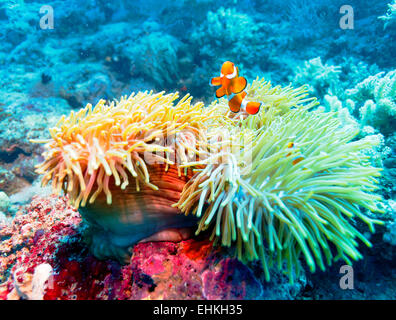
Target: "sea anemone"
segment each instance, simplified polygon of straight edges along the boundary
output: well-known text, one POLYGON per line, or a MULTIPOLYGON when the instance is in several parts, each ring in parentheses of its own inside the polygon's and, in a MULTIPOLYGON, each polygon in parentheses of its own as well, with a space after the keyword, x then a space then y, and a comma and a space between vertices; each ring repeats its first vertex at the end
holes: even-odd
MULTIPOLYGON (((176 206, 186 213, 190 212, 200 218, 197 233, 209 229, 213 231, 210 237, 228 248, 235 243, 237 257, 244 261, 261 259, 267 281, 270 276, 269 268, 276 262, 279 269, 284 270, 284 261, 290 280, 301 271, 300 256, 304 257, 311 271, 314 272, 317 264, 321 270, 325 269, 325 261, 329 266, 333 259, 332 244, 337 252, 335 259, 342 259, 348 263, 362 257, 357 248, 356 237, 370 247, 369 241, 350 223, 354 217, 362 219, 374 232, 374 223, 381 223, 360 212, 360 207, 373 211, 377 210, 375 202, 382 198, 371 193, 376 187, 376 181, 374 177, 379 175, 379 169, 371 167, 368 160, 361 152, 364 148, 370 148, 376 142, 367 138, 362 140, 350 142, 359 133, 342 129, 338 120, 332 113, 294 109, 282 117, 276 118, 269 126, 263 127, 245 144, 245 149, 235 153, 231 152, 232 139, 222 139, 222 143, 212 147, 217 149, 210 158, 185 165, 182 167, 204 165, 188 183, 187 183, 176 206), (289 149, 291 141, 297 148, 289 149), (217 161, 218 156, 222 156, 222 161, 217 161)), ((246 140, 247 132, 246 128, 239 138, 246 140)))
POLYGON ((45 143, 44 162, 37 167, 37 172, 44 175, 41 183, 45 185, 52 181, 53 190, 59 194, 64 190, 75 208, 81 207, 80 212, 90 227, 92 249, 98 257, 116 257, 123 260, 130 245, 159 231, 166 229, 192 225, 192 219, 182 218, 178 209, 170 206, 177 201, 184 185, 192 175, 187 169, 180 170, 179 164, 196 158, 196 140, 202 139, 203 135, 221 115, 210 109, 204 108, 202 103, 191 104, 192 98, 186 95, 175 104, 179 94, 147 93, 140 92, 126 97, 122 97, 120 101, 107 104, 101 99, 93 109, 90 104, 76 113, 72 112, 69 117, 63 116, 55 127, 50 129, 51 139, 44 141, 35 141, 45 143))
POLYGON ((135 179, 137 192, 142 183, 155 190, 159 189, 150 182, 150 177, 146 163, 165 163, 167 169, 178 161, 183 162, 196 153, 195 140, 201 138, 203 133, 213 124, 212 120, 221 116, 216 114, 214 109, 203 108, 203 103, 191 104, 192 98, 186 95, 175 106, 173 102, 178 98, 178 94, 157 94, 139 92, 128 97, 122 97, 120 101, 107 104, 105 100, 100 100, 94 108, 90 104, 76 113, 72 111, 69 117, 62 116, 56 127, 49 129, 52 139, 44 141, 34 141, 46 143, 47 151, 43 154, 45 161, 37 167, 37 172, 44 175, 42 182, 44 186, 51 180, 53 189, 59 194, 63 188, 68 194, 73 204, 76 208, 87 205, 87 201, 92 204, 101 192, 105 193, 108 205, 112 204, 112 193, 109 187, 110 177, 114 177, 115 185, 124 190, 129 184, 128 172, 135 179))
MULTIPOLYGON (((250 101, 258 101, 262 102, 260 115, 256 117, 249 117, 245 127, 249 127, 252 128, 253 122, 256 129, 269 125, 275 118, 283 115, 295 108, 308 110, 318 105, 319 103, 315 97, 309 97, 308 86, 305 85, 294 89, 291 85, 285 87, 279 86, 272 86, 271 82, 258 78, 251 83, 247 85, 246 91, 250 101)), ((238 120, 242 117, 231 112, 228 106, 228 100, 225 98, 213 101, 209 107, 220 111, 227 117, 238 120)), ((241 112, 239 113, 244 119, 249 114, 241 112)))
POLYGON ((382 223, 363 211, 378 211, 376 204, 381 198, 374 194, 379 169, 372 167, 363 150, 371 147, 377 142, 369 138, 354 140, 358 132, 343 128, 335 114, 311 109, 318 104, 316 99, 307 97, 307 88, 273 87, 270 83, 257 79, 247 88, 248 96, 261 101, 263 107, 257 116, 231 115, 224 98, 205 107, 200 103, 192 105, 188 95, 175 104, 178 94, 137 93, 110 105, 101 100, 93 110, 90 105, 67 118, 63 117, 55 128, 51 129, 51 139, 46 142, 45 162, 38 167, 45 184, 52 180, 53 188, 58 192, 65 191, 90 226, 91 246, 95 255, 102 258, 123 256, 134 243, 161 230, 198 224, 196 234, 207 230, 216 243, 235 249, 236 256, 243 261, 261 260, 266 279, 270 279, 270 268, 274 265, 287 272, 291 280, 301 272, 303 257, 311 271, 315 271, 317 264, 322 271, 335 260, 340 258, 348 263, 360 258, 357 239, 370 246, 369 241, 353 226, 355 217, 365 221, 373 232, 375 223, 382 223))

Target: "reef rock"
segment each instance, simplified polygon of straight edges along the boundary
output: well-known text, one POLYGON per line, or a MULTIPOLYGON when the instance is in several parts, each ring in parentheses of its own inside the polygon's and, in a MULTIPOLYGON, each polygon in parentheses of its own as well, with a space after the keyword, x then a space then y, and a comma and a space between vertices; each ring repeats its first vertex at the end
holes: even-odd
POLYGON ((68 205, 65 197, 34 197, 31 204, 17 213, 11 225, 0 225, 0 282, 0 299, 172 299, 293 299, 301 290, 304 282, 298 281, 293 285, 289 284, 287 277, 276 273, 268 284, 264 280, 263 273, 259 264, 248 266, 222 252, 212 249, 212 243, 204 239, 191 239, 177 243, 165 242, 152 242, 140 243, 134 246, 131 259, 127 265, 120 265, 117 261, 108 260, 100 261, 93 257, 84 241, 84 230, 79 213, 68 205))

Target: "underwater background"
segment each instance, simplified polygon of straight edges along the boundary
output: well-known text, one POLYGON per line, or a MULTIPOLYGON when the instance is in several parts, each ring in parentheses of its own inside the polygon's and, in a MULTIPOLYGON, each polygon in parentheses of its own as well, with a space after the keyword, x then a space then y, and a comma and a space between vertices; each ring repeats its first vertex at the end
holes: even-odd
MULTIPOLYGON (((0 288, 0 299, 18 298, 18 293, 11 288, 15 283, 15 267, 29 266, 24 272, 33 273, 34 257, 25 258, 31 249, 41 257, 59 251, 57 273, 60 278, 64 269, 78 271, 64 276, 65 286, 49 292, 44 298, 114 299, 145 298, 142 287, 152 293, 157 286, 170 293, 164 298, 188 298, 303 299, 396 299, 396 263, 394 250, 396 242, 396 0, 341 0, 272 0, 190 0, 168 1, 152 0, 116 1, 8 1, 0 0, 0 288), (269 284, 263 284, 257 270, 249 270, 248 278, 240 281, 246 274, 239 262, 231 261, 227 266, 235 275, 236 282, 245 282, 246 290, 222 283, 215 271, 204 271, 204 296, 194 281, 185 293, 167 286, 165 280, 154 283, 148 271, 122 268, 114 262, 102 263, 85 256, 84 261, 65 259, 87 249, 76 238, 72 226, 80 221, 77 213, 68 208, 64 199, 51 196, 50 187, 42 188, 35 167, 42 159, 43 146, 31 143, 30 139, 49 139, 49 128, 55 125, 63 114, 77 111, 88 103, 95 105, 100 99, 112 100, 134 92, 147 90, 186 93, 207 104, 215 99, 213 88, 209 86, 210 78, 219 74, 221 64, 227 60, 234 61, 248 81, 263 77, 274 85, 298 87, 307 83, 309 91, 327 111, 337 111, 344 125, 361 129, 360 137, 375 135, 381 142, 371 155, 376 166, 383 168, 379 192, 383 196, 384 223, 371 237, 373 248, 360 247, 364 259, 355 263, 355 290, 341 290, 339 284, 341 261, 324 272, 308 273, 291 285, 279 275, 269 284), (73 281, 80 283, 79 291, 68 291, 73 281), (66 236, 74 246, 61 247, 66 236), (137 284, 131 290, 127 281, 137 284), (345 18, 352 7, 353 15, 345 18), (52 210, 51 217, 43 216, 52 210), (116 282, 120 276, 125 282, 116 282)), ((151 259, 147 248, 142 244, 135 255, 136 263, 144 264, 151 259)), ((161 261, 174 249, 174 244, 167 244, 158 254, 161 261)), ((187 273, 176 281, 186 281, 188 271, 180 267, 180 274, 187 273)), ((204 270, 204 266, 191 260, 196 270, 204 270)))

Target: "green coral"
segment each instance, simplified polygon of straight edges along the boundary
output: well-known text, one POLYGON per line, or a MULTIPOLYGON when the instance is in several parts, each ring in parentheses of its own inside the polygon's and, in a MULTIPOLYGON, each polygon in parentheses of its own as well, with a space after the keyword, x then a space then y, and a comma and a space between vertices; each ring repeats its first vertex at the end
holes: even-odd
POLYGON ((386 73, 382 72, 368 78, 356 85, 354 89, 347 90, 347 94, 355 103, 357 108, 359 108, 360 121, 362 126, 369 125, 380 130, 381 133, 388 134, 393 132, 396 122, 396 70, 386 73))
POLYGON ((338 118, 343 126, 351 126, 355 128, 359 128, 359 124, 356 120, 352 115, 355 107, 355 103, 351 100, 347 99, 344 104, 339 100, 337 96, 333 95, 325 95, 324 100, 324 104, 327 110, 332 112, 336 112, 338 118))
POLYGON ((180 43, 176 38, 157 29, 160 28, 154 23, 146 22, 145 27, 148 33, 140 37, 124 50, 126 56, 136 57, 134 64, 136 67, 136 71, 145 78, 153 81, 161 89, 174 86, 172 85, 179 80, 179 66, 177 54, 180 43))
POLYGON ((326 93, 330 92, 336 94, 340 84, 339 76, 341 72, 341 67, 325 64, 324 65, 320 57, 318 57, 304 62, 303 66, 298 67, 294 78, 292 82, 298 85, 308 83, 309 92, 319 97, 323 97, 326 93))
MULTIPOLYGON (((368 125, 379 131, 381 134, 388 135, 394 132, 394 128, 396 123, 396 69, 387 73, 381 72, 369 76, 356 84, 352 89, 340 90, 338 93, 329 91, 324 97, 324 105, 328 111, 334 111, 339 114, 341 122, 345 125, 347 124, 360 127, 364 131, 369 132, 368 125)), ((340 89, 346 85, 339 85, 340 89)))
POLYGON ((209 11, 205 21, 199 26, 194 31, 191 36, 191 41, 196 45, 203 60, 207 59, 212 60, 215 66, 221 61, 230 60, 239 62, 238 66, 242 68, 245 66, 254 67, 259 60, 262 63, 271 53, 271 47, 267 43, 272 40, 271 26, 262 22, 256 21, 249 15, 238 11, 234 8, 228 8, 221 7, 215 12, 209 11))
POLYGON ((318 57, 304 62, 302 66, 297 67, 295 74, 288 79, 296 85, 308 84, 309 92, 320 99, 323 99, 326 94, 332 96, 336 95, 342 101, 349 98, 345 93, 345 88, 351 88, 366 78, 373 74, 379 73, 379 69, 377 65, 370 65, 351 57, 344 57, 342 62, 338 65, 333 65, 328 62, 323 64, 321 57, 318 57))

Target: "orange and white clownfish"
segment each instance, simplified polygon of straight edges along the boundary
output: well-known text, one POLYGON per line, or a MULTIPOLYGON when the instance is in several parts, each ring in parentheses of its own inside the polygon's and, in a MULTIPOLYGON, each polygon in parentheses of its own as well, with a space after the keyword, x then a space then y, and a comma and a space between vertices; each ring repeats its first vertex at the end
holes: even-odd
POLYGON ((246 99, 247 92, 244 91, 247 85, 247 80, 243 77, 239 77, 239 71, 235 64, 229 61, 225 61, 222 66, 220 77, 216 77, 211 79, 210 84, 212 86, 222 86, 216 90, 216 97, 220 98, 227 94, 229 102, 228 102, 231 112, 237 113, 241 110, 245 110, 248 114, 253 115, 258 113, 260 109, 261 103, 257 102, 251 102, 246 99))
MULTIPOLYGON (((305 159, 304 156, 298 156, 294 158, 293 159, 292 164, 295 165, 299 163, 300 162, 305 159)), ((294 151, 295 147, 294 142, 289 142, 287 146, 287 147, 293 151, 294 151)), ((287 157, 291 155, 292 155, 292 151, 285 156, 287 157)))

